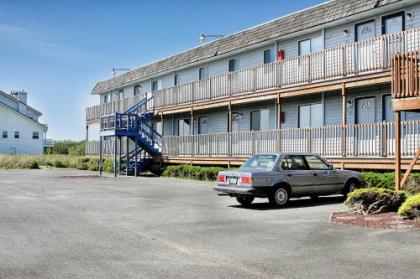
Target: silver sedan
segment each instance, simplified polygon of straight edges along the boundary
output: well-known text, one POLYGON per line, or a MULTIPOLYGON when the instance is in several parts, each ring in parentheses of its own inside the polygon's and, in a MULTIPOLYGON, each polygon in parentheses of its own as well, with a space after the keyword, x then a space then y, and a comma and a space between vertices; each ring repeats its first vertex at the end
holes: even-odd
POLYGON ((255 197, 259 197, 268 198, 273 205, 280 206, 285 206, 291 197, 298 197, 309 196, 313 198, 323 195, 341 194, 345 195, 361 184, 361 174, 357 172, 345 170, 338 170, 328 163, 325 159, 314 154, 298 153, 274 153, 272 154, 261 154, 253 156, 248 160, 236 171, 224 171, 219 173, 217 181, 217 185, 214 189, 218 192, 236 198, 239 203, 245 206, 251 204, 255 197))

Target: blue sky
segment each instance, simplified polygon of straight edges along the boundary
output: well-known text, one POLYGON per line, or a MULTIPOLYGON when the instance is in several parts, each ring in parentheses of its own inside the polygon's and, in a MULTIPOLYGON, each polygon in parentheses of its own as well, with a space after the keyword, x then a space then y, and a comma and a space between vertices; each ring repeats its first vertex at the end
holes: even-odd
POLYGON ((111 70, 114 66, 133 69, 137 67, 199 45, 199 33, 228 34, 239 31, 292 12, 323 2, 319 0, 284 1, 278 0, 252 1, 245 0, 239 1, 208 0, 204 1, 139 1, 25 0, 0 0, 0 90, 7 92, 11 90, 25 89, 28 93, 29 104, 45 113, 40 121, 49 125, 48 138, 82 140, 85 136, 85 107, 98 103, 98 97, 89 95, 91 90, 97 81, 111 77, 111 70))

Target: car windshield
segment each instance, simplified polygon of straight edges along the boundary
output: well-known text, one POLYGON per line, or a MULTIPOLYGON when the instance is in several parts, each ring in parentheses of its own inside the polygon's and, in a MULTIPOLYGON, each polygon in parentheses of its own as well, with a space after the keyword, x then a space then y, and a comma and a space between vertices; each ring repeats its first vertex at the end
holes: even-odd
POLYGON ((277 157, 276 155, 255 155, 249 159, 242 165, 240 169, 253 169, 270 170, 272 169, 276 161, 277 157))

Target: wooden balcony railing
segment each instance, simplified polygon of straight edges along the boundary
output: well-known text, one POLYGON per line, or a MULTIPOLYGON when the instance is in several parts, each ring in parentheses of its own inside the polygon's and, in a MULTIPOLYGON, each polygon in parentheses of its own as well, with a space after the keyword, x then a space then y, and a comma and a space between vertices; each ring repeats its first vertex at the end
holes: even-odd
POLYGON ((86 108, 86 122, 97 120, 102 116, 111 114, 116 113, 123 113, 146 97, 145 93, 136 96, 119 100, 114 101, 86 108))
POLYGON ((380 71, 387 71, 391 69, 391 63, 395 54, 420 49, 420 29, 412 29, 407 31, 343 45, 339 47, 327 49, 308 55, 290 58, 280 62, 276 62, 218 76, 207 79, 156 91, 153 94, 155 108, 178 105, 234 96, 240 94, 249 94, 262 91, 318 82, 380 71))
POLYGON ((420 97, 420 51, 412 51, 410 52, 406 52, 395 55, 392 65, 392 94, 394 98, 420 97))
MULTIPOLYGON (((287 129, 264 131, 246 131, 227 133, 215 133, 202 135, 170 136, 162 138, 162 152, 164 156, 230 157, 246 157, 257 153, 274 152, 302 152, 315 153, 328 158, 348 157, 355 158, 385 158, 394 156, 394 139, 395 131, 393 122, 378 123, 341 126, 326 126, 320 127, 287 129)), ((401 134, 402 156, 409 157, 413 156, 420 143, 420 121, 406 121, 401 123, 401 134)), ((99 155, 99 142, 86 142, 86 155, 99 155)), ((106 152, 111 152, 113 144, 104 146, 106 152)))

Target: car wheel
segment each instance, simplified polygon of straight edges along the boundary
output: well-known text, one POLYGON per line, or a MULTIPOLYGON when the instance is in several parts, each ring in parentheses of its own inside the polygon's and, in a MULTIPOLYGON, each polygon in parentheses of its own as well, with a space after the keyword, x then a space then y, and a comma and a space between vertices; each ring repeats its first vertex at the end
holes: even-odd
POLYGON ((248 206, 253 202, 254 198, 255 197, 237 197, 236 199, 238 202, 239 203, 243 206, 248 206))
POLYGON ((289 201, 289 192, 283 187, 279 187, 281 188, 276 189, 269 198, 270 203, 276 206, 285 206, 289 201))
POLYGON ((347 198, 348 194, 355 190, 355 189, 359 188, 360 184, 359 182, 353 179, 348 182, 347 183, 344 188, 343 193, 344 197, 347 198))

